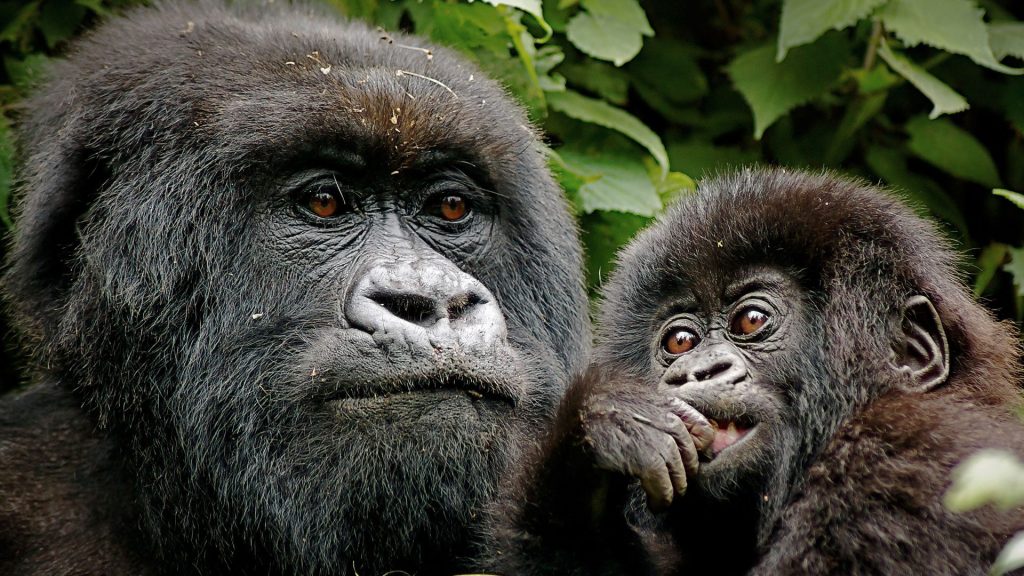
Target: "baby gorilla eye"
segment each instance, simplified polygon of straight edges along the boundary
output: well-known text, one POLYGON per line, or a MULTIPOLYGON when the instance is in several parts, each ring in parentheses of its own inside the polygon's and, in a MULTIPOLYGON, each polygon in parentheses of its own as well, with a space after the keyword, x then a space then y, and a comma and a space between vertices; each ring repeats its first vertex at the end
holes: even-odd
POLYGON ((756 333, 767 323, 770 317, 768 313, 759 308, 752 306, 748 306, 743 309, 734 318, 729 329, 734 335, 743 336, 748 336, 756 333))
POLYGON ((664 351, 671 355, 680 355, 693 349, 700 341, 699 336, 688 328, 682 327, 677 327, 669 330, 664 337, 662 341, 662 346, 664 351))

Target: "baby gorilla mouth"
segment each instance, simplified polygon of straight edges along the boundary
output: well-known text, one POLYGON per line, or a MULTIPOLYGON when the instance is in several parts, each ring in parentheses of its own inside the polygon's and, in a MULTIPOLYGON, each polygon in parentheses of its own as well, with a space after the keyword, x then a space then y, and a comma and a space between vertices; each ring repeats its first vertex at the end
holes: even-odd
POLYGON ((755 425, 749 425, 745 423, 732 420, 717 420, 708 418, 709 422, 715 430, 715 436, 711 446, 711 452, 716 456, 727 448, 739 442, 748 435, 755 425))

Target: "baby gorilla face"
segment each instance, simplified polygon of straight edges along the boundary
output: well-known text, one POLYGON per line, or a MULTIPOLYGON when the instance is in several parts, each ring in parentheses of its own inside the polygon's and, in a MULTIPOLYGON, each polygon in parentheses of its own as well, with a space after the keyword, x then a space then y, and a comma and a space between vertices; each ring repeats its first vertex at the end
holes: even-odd
POLYGON ((758 269, 727 276, 711 290, 682 290, 664 309, 664 313, 653 319, 652 325, 661 325, 651 340, 651 371, 660 392, 691 405, 707 419, 714 431, 714 439, 700 455, 703 464, 697 481, 712 493, 724 493, 747 481, 763 483, 772 468, 792 459, 788 449, 796 434, 789 422, 793 404, 792 391, 801 388, 800 370, 793 370, 802 348, 793 344, 801 340, 806 324, 803 320, 805 306, 800 287, 791 276, 776 268, 758 269))

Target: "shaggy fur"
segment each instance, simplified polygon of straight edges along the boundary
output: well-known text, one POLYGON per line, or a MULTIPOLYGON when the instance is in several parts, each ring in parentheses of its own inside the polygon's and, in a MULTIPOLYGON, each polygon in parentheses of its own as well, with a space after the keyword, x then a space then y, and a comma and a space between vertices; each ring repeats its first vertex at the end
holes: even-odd
POLYGON ((22 163, 17 223, 4 290, 35 368, 36 384, 25 393, 0 400, 0 570, 4 574, 123 573, 377 574, 392 569, 427 574, 463 570, 479 514, 507 466, 543 425, 586 351, 588 331, 578 240, 563 197, 548 172, 534 130, 501 88, 455 54, 402 35, 387 36, 298 7, 231 8, 208 3, 138 9, 87 34, 51 72, 20 120, 22 163), (381 265, 425 270, 418 278, 476 278, 505 318, 494 323, 495 345, 478 351, 434 341, 434 349, 353 325, 346 303, 360 278, 381 265), (440 162, 475 182, 476 217, 459 232, 415 211, 434 175, 422 171, 421 161, 440 162), (361 163, 351 173, 335 172, 336 187, 359 208, 344 212, 339 224, 312 222, 288 191, 296 174, 355 155, 361 163), (457 390, 470 384, 495 393, 498 401, 457 390))
MULTIPOLYGON (((749 169, 703 182, 698 193, 679 202, 621 252, 618 270, 605 288, 596 358, 603 367, 571 387, 555 424, 558 432, 507 492, 512 495, 498 515, 505 524, 495 540, 509 542, 500 558, 510 573, 595 573, 603 565, 616 566, 605 573, 826 574, 985 574, 1004 543, 1024 525, 1024 511, 986 509, 966 514, 952 513, 941 504, 955 465, 982 448, 999 447, 1024 455, 1024 429, 1015 410, 1020 406, 1018 333, 976 303, 956 270, 956 257, 932 225, 880 190, 836 175, 772 169, 749 169), (682 293, 697 294, 697 302, 716 302, 731 281, 767 265, 796 280, 801 314, 783 346, 759 372, 783 407, 764 458, 733 471, 733 478, 709 483, 699 471, 665 516, 639 518, 621 504, 627 489, 621 477, 618 500, 607 496, 608 483, 592 479, 608 472, 593 470, 593 402, 611 396, 626 413, 637 413, 657 400, 664 368, 653 359, 660 343, 656 333, 682 293), (908 392, 908 373, 893 368, 903 303, 916 294, 931 299, 949 342, 949 378, 928 392, 908 392), (653 535, 675 539, 671 549, 634 544, 653 535), (615 520, 592 529, 584 520, 596 511, 615 520), (554 502, 571 502, 554 517, 546 513, 554 502), (535 501, 517 504, 526 494, 535 501)), ((608 448, 623 452, 652 449, 639 443, 608 448)))

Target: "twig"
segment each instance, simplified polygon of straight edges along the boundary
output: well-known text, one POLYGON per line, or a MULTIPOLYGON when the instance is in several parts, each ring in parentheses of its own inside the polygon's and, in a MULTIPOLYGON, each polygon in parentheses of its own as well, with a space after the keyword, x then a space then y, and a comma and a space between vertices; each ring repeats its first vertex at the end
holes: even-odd
POLYGON ((427 76, 412 72, 398 69, 400 70, 396 70, 396 76, 400 77, 404 75, 407 75, 419 78, 435 84, 443 88, 451 94, 454 98, 458 99, 458 95, 449 87, 445 84, 438 80, 427 76))

